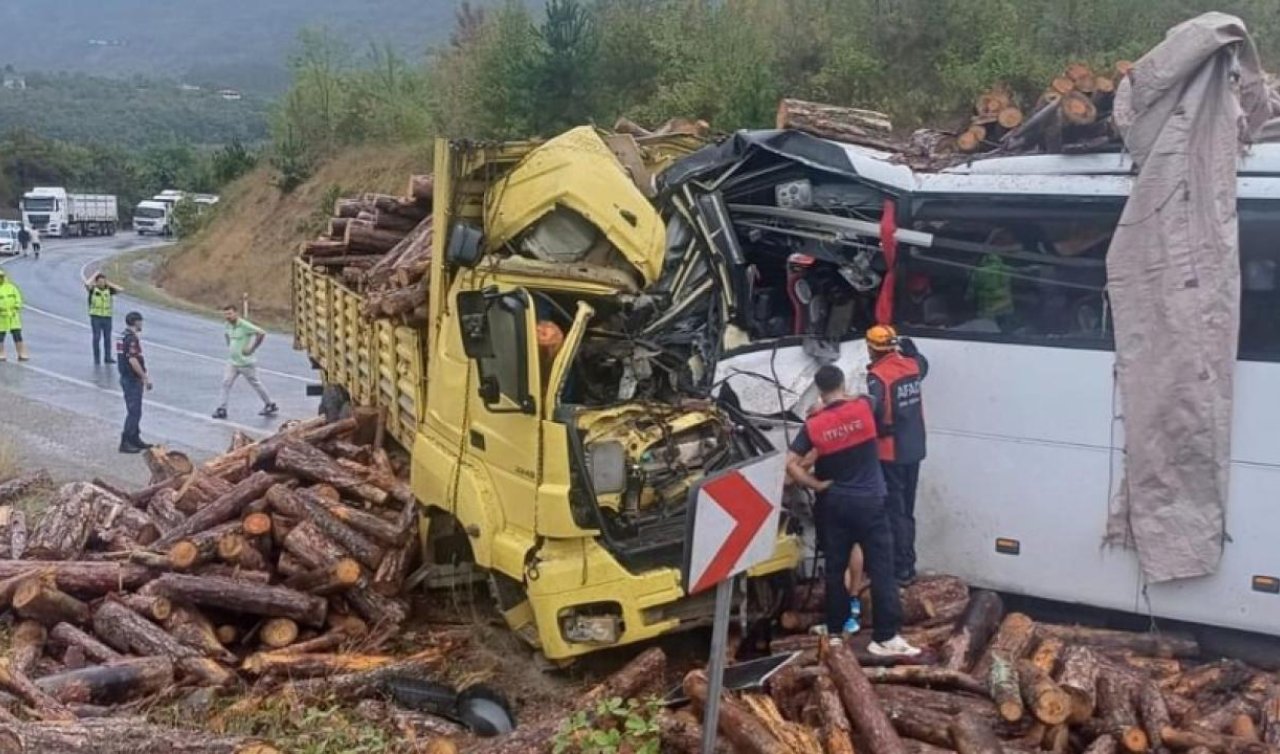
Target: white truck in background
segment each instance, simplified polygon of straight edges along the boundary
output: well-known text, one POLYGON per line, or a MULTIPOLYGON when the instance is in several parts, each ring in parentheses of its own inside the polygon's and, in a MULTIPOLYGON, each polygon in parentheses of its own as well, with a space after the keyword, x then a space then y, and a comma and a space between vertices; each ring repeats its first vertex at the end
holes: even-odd
POLYGON ((22 219, 25 226, 38 230, 42 236, 53 237, 114 235, 118 226, 118 204, 116 195, 96 194, 71 194, 62 187, 35 187, 22 197, 22 219))
POLYGON ((195 203, 198 213, 202 214, 218 202, 219 196, 208 194, 192 194, 177 190, 164 190, 150 199, 139 202, 133 214, 133 227, 139 235, 151 234, 169 236, 174 232, 173 216, 176 205, 187 198, 195 203))

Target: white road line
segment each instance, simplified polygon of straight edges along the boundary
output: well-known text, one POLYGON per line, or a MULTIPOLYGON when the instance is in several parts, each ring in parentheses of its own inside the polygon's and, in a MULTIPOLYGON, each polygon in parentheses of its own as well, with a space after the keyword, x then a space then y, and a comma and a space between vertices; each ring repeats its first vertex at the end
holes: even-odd
MULTIPOLYGON (((145 347, 168 351, 203 360, 225 365, 225 360, 148 340, 145 347)), ((87 323, 62 316, 27 304, 24 309, 49 318, 84 329, 91 329, 87 323)), ((258 367, 258 372, 305 383, 314 383, 315 379, 258 367)))
MULTIPOLYGON (((250 426, 227 420, 216 420, 210 417, 191 411, 173 406, 150 399, 143 398, 144 405, 173 413, 191 419, 218 426, 224 426, 238 429, 252 436, 259 437, 265 436, 265 432, 262 428, 250 426)), ((28 370, 71 384, 102 393, 120 397, 122 394, 93 383, 64 375, 56 372, 26 363, 20 368, 28 370)))

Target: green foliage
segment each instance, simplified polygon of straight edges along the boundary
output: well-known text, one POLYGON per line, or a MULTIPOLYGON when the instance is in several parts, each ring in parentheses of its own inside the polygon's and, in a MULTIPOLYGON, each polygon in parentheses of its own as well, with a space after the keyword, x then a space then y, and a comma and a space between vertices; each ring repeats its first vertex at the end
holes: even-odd
POLYGON ((662 704, 657 698, 651 698, 643 701, 613 697, 599 702, 594 709, 577 713, 564 723, 554 739, 554 754, 658 754, 661 745, 657 716, 662 704))
POLYGON ((224 185, 229 183, 252 170, 257 164, 257 155, 237 139, 217 150, 211 155, 211 168, 213 181, 219 185, 224 185))
POLYGON ((197 233, 208 224, 216 210, 216 206, 206 208, 202 211, 201 207, 190 198, 185 198, 174 204, 172 219, 173 230, 176 236, 181 239, 189 238, 197 233))

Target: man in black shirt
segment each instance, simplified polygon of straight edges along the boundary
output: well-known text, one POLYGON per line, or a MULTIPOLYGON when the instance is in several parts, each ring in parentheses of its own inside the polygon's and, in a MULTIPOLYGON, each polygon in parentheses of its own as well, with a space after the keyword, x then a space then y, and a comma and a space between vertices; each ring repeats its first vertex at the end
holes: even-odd
POLYGON ((844 578, 854 544, 862 544, 875 605, 873 640, 868 650, 877 655, 915 655, 921 652, 899 636, 902 619, 901 603, 893 573, 893 540, 884 502, 886 490, 879 460, 874 406, 869 398, 846 395, 844 373, 828 364, 817 371, 814 381, 821 395, 822 408, 810 416, 788 450, 787 467, 790 478, 817 493, 817 531, 824 552, 826 587, 825 608, 827 633, 839 635, 849 614, 850 600, 844 578), (805 469, 804 458, 812 451, 817 452, 814 474, 805 469))
POLYGON ((125 316, 126 328, 117 346, 117 361, 127 414, 119 448, 121 453, 139 453, 151 446, 140 438, 140 424, 144 390, 149 391, 153 386, 147 371, 139 336, 142 329, 143 318, 139 312, 130 312, 125 316))

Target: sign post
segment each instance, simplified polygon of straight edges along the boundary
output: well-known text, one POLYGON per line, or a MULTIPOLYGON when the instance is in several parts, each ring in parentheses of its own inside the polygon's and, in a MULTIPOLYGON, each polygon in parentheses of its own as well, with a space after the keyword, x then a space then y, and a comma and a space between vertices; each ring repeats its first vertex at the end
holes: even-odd
POLYGON ((714 586, 716 591, 708 676, 708 698, 705 710, 702 751, 714 751, 716 738, 734 583, 737 575, 770 558, 775 550, 785 473, 785 456, 775 452, 738 465, 703 480, 690 491, 684 582, 688 594, 698 593, 714 586))

